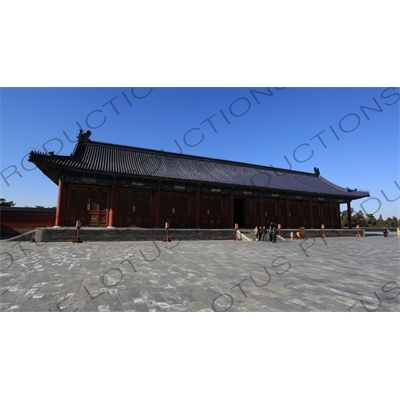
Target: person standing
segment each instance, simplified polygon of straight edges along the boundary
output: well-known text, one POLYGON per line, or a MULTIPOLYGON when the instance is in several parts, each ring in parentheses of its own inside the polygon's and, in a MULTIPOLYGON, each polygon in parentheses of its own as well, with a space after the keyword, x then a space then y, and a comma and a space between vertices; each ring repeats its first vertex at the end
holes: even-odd
POLYGON ((272 242, 275 243, 276 243, 277 233, 276 229, 277 228, 273 227, 272 238, 272 242))
POLYGON ((272 242, 273 230, 274 225, 271 221, 271 223, 269 227, 269 242, 272 242))
POLYGON ((265 226, 263 226, 262 235, 262 241, 264 242, 266 239, 267 230, 265 226))
POLYGON ((258 241, 258 225, 256 225, 255 229, 254 227, 255 241, 258 241))
POLYGON ((259 228, 259 233, 258 231, 259 235, 259 241, 263 240, 262 239, 263 229, 260 225, 259 228))

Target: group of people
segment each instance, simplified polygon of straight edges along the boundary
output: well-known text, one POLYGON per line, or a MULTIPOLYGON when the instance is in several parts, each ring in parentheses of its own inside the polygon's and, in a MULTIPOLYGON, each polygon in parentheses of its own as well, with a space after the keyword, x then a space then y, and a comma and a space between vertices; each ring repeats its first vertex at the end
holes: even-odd
POLYGON ((277 227, 275 223, 271 222, 270 226, 269 227, 263 226, 262 227, 257 225, 254 229, 255 239, 257 241, 269 242, 276 243, 277 233, 277 227))

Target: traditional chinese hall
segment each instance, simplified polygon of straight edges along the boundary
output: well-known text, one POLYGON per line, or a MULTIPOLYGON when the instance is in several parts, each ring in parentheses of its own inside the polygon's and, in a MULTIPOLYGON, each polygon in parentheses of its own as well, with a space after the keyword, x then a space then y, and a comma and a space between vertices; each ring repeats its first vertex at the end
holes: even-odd
POLYGON ((320 228, 323 223, 327 229, 340 229, 340 204, 347 204, 348 210, 352 200, 370 196, 367 192, 340 187, 321 176, 318 167, 312 172, 303 172, 237 162, 140 148, 90 140, 91 132, 80 132, 76 146, 70 156, 32 151, 29 158, 44 174, 58 186, 58 194, 55 226, 74 226, 79 219, 83 226, 100 227, 162 228, 168 221, 171 228, 189 228, 224 229, 233 228, 236 222, 240 228, 252 228, 256 225, 269 225, 272 221, 281 224, 282 228, 320 228))

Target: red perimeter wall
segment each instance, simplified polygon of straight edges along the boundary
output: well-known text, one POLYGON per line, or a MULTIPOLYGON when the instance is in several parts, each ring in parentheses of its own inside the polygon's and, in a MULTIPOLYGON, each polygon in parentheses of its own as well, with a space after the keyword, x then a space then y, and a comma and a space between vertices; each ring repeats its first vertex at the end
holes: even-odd
POLYGON ((53 227, 55 223, 56 208, 40 210, 35 208, 31 209, 17 208, 12 207, 11 209, 0 209, 1 233, 1 237, 12 236, 27 232, 39 227, 53 227))

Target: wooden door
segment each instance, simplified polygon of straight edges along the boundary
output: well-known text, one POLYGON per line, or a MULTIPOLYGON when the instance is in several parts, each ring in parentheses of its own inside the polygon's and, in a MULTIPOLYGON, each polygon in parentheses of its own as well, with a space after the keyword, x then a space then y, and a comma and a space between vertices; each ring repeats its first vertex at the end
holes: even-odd
POLYGON ((300 226, 300 217, 299 202, 297 201, 290 201, 289 204, 289 227, 292 228, 298 229, 300 226))
POLYGON ((68 226, 75 226, 76 220, 80 220, 83 227, 84 226, 98 226, 102 227, 107 225, 108 209, 109 189, 107 188, 84 187, 78 186, 71 186, 69 192, 67 219, 68 226))
POLYGON ((277 207, 277 203, 275 199, 266 199, 264 203, 264 210, 267 215, 266 214, 265 221, 265 225, 268 226, 278 218, 277 207))
POLYGON ((170 228, 187 228, 189 219, 189 197, 187 194, 167 193, 162 193, 161 198, 160 223, 163 228, 165 223, 165 222, 169 222, 170 228))
POLYGON ((126 227, 150 227, 151 201, 151 197, 150 193, 151 192, 119 189, 117 193, 117 226, 126 227))
POLYGON ((310 221, 309 208, 309 204, 307 200, 307 202, 303 201, 301 205, 302 213, 301 227, 302 226, 303 226, 307 228, 310 228, 310 221))
POLYGON ((90 188, 88 191, 87 206, 89 226, 96 226, 103 227, 107 226, 108 202, 108 189, 102 189, 90 188))
POLYGON ((317 229, 321 227, 321 222, 322 224, 320 205, 322 203, 314 202, 312 204, 312 214, 313 224, 312 228, 313 228, 317 229))
POLYGON ((210 229, 215 228, 221 228, 222 200, 222 196, 210 196, 202 195, 201 198, 201 227, 210 229))
POLYGON ((330 207, 329 203, 321 203, 321 223, 325 225, 325 228, 333 228, 332 224, 331 223, 331 216, 330 207))

